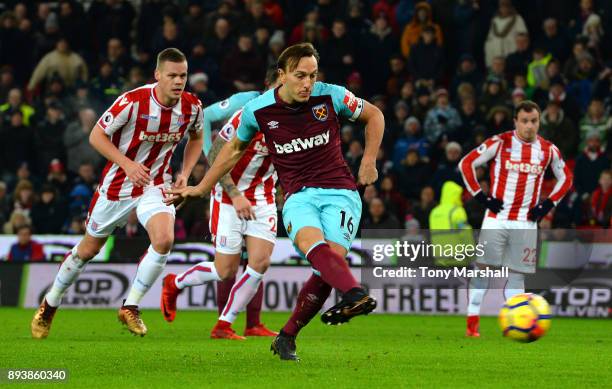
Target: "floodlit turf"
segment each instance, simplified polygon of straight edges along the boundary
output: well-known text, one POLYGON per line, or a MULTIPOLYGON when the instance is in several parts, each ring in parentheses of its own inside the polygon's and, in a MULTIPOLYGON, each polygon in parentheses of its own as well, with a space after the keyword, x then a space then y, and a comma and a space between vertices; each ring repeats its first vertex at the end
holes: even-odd
MULTIPOLYGON (((464 338, 464 317, 374 315, 354 319, 350 324, 338 327, 324 326, 317 317, 302 333, 298 341, 299 363, 281 361, 270 353, 270 339, 252 338, 242 342, 209 339, 208 334, 217 316, 211 312, 179 312, 175 323, 167 324, 158 311, 144 311, 143 318, 150 331, 145 338, 133 337, 117 323, 115 310, 58 310, 50 337, 44 341, 30 339, 29 325, 34 310, 1 308, 0 315, 0 368, 67 368, 70 372, 69 385, 83 387, 237 387, 392 387, 578 387, 609 387, 612 376, 612 322, 604 320, 554 318, 549 334, 535 343, 521 344, 502 338, 494 318, 483 318, 480 340, 464 338)), ((288 313, 264 314, 262 319, 270 328, 278 329, 288 317, 288 313)), ((244 321, 239 321, 235 327, 241 334, 244 321)))

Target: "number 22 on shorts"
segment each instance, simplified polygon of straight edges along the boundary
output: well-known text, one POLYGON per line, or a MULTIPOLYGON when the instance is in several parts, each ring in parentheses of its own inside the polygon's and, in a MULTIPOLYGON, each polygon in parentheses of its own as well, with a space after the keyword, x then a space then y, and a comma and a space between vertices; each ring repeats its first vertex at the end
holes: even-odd
POLYGON ((270 216, 268 219, 268 221, 270 224, 271 225, 270 230, 271 231, 275 233, 277 232, 276 227, 276 217, 274 216, 270 216))
POLYGON ((536 263, 537 259, 537 249, 535 248, 524 248, 523 252, 524 256, 522 260, 523 263, 532 265, 536 263))

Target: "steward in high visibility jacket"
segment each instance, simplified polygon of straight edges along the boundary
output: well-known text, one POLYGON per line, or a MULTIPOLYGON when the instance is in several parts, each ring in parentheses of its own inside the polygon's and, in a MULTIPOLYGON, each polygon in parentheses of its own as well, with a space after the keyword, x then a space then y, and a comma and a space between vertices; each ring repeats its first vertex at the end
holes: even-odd
POLYGON ((433 256, 434 262, 437 266, 466 266, 473 257, 465 255, 465 249, 466 245, 474 245, 474 240, 472 228, 468 223, 467 214, 463 206, 461 197, 463 190, 461 186, 452 181, 448 181, 443 184, 440 199, 440 204, 431 211, 429 218, 431 242, 434 246, 433 256))

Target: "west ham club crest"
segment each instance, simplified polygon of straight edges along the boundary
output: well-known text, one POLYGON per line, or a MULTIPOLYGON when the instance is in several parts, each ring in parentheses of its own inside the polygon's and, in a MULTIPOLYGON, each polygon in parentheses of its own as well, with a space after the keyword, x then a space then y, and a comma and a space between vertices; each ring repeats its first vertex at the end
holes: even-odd
POLYGON ((328 117, 328 112, 327 105, 324 103, 312 107, 312 111, 314 118, 320 121, 325 121, 328 117))

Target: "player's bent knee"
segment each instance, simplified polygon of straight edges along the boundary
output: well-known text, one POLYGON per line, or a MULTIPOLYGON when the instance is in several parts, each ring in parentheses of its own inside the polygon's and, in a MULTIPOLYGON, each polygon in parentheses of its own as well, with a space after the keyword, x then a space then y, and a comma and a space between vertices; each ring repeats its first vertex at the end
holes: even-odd
POLYGON ((78 256, 81 260, 86 262, 94 258, 100 251, 106 242, 106 238, 99 238, 86 234, 77 247, 76 251, 78 256))
POLYGON ((174 240, 172 239, 174 238, 162 238, 151 243, 153 248, 157 253, 164 254, 170 252, 172 248, 174 240))
POLYGON ((238 268, 236 267, 222 267, 216 269, 218 275, 222 282, 223 281, 233 278, 237 273, 238 268))
POLYGON ((160 254, 167 253, 171 250, 174 242, 174 219, 170 214, 161 212, 154 215, 147 221, 146 226, 153 249, 160 254))
POLYGON ((268 269, 270 267, 270 263, 271 263, 270 257, 263 257, 261 258, 249 258, 249 265, 252 269, 261 274, 265 273, 268 269))
POLYGON ((310 251, 310 250, 318 241, 319 240, 309 239, 305 239, 300 241, 299 242, 298 240, 297 245, 301 252, 305 254, 310 251))
POLYGON ((222 281, 233 278, 237 274, 240 263, 240 254, 229 254, 217 253, 215 259, 214 265, 217 273, 219 277, 222 281))
POLYGON ((295 243, 299 249, 299 250, 306 254, 315 244, 319 242, 324 241, 324 237, 322 231, 315 227, 304 227, 300 229, 296 235, 295 243))
POLYGON ((160 233, 156 233, 150 234, 151 245, 155 251, 161 254, 167 253, 171 251, 174 241, 174 236, 173 232, 162 232, 160 233))
POLYGON ((308 252, 311 246, 310 242, 306 242, 301 241, 297 242, 296 242, 299 249, 304 254, 308 252))

